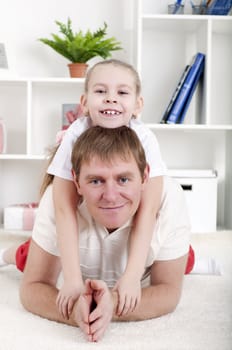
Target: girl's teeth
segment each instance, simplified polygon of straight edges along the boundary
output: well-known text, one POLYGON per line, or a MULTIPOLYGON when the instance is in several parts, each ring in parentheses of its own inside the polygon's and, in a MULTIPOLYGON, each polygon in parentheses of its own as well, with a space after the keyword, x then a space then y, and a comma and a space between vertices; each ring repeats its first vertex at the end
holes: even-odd
POLYGON ((114 115, 116 115, 121 114, 117 111, 103 111, 103 114, 114 115))

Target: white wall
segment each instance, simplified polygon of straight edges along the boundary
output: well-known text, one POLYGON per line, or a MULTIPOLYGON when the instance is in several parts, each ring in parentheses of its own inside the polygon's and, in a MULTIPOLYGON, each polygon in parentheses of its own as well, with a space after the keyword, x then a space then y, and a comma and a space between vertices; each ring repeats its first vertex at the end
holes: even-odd
POLYGON ((124 50, 113 53, 114 57, 124 59, 134 64, 133 57, 133 15, 132 6, 133 0, 71 0, 42 0, 38 1, 28 0, 9 0, 1 2, 0 13, 0 42, 5 43, 7 52, 9 67, 8 74, 26 77, 30 76, 37 77, 55 76, 60 77, 69 75, 67 65, 68 61, 47 46, 37 40, 39 37, 49 37, 52 32, 57 33, 58 28, 55 23, 55 19, 65 23, 69 16, 73 23, 73 28, 77 31, 81 28, 84 32, 89 28, 94 31, 106 21, 108 25, 108 36, 115 36, 122 44, 124 50))

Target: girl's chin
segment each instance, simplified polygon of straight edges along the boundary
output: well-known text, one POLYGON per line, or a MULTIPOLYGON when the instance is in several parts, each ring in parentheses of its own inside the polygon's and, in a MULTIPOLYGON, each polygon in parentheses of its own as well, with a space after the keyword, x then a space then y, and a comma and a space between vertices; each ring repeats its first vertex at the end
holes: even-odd
POLYGON ((102 118, 96 121, 95 125, 98 125, 102 127, 110 128, 114 128, 121 127, 123 125, 128 125, 128 123, 127 123, 119 117, 104 117, 106 118, 102 118))

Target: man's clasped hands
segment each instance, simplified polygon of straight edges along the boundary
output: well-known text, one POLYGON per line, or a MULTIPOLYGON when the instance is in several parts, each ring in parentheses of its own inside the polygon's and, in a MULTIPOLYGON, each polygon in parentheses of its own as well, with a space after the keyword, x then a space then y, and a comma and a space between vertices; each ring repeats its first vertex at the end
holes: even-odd
POLYGON ((100 280, 85 280, 85 290, 79 297, 74 306, 72 314, 75 321, 80 328, 83 332, 89 341, 96 342, 102 338, 107 328, 113 317, 114 311, 114 294, 116 298, 116 292, 110 291, 105 282, 100 280))

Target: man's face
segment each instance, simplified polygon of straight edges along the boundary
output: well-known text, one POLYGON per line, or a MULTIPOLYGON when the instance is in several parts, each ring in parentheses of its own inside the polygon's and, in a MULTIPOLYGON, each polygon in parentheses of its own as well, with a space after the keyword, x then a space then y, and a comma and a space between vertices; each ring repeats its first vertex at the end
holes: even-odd
POLYGON ((131 157, 129 161, 124 161, 118 157, 116 157, 109 163, 101 160, 97 157, 93 157, 89 163, 82 164, 79 178, 76 184, 79 194, 83 196, 90 214, 98 223, 104 226, 110 231, 111 231, 123 225, 134 215, 138 208, 143 190, 148 178, 148 168, 145 170, 144 179, 142 178, 135 160, 131 157))

